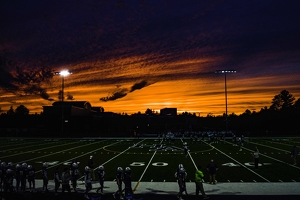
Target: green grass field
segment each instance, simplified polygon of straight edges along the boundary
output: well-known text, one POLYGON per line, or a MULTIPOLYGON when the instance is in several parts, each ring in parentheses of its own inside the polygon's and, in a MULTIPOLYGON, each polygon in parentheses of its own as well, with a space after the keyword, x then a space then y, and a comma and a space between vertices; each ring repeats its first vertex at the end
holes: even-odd
POLYGON ((42 162, 49 162, 48 174, 52 179, 54 170, 57 166, 62 173, 63 167, 69 167, 71 161, 75 160, 80 163, 79 166, 82 175, 90 155, 93 155, 96 166, 104 165, 105 169, 105 181, 114 181, 116 169, 120 166, 124 168, 128 166, 132 168, 132 181, 137 182, 172 182, 176 181, 174 175, 179 163, 183 164, 188 174, 187 181, 193 181, 196 165, 202 165, 205 176, 205 180, 208 180, 208 173, 206 167, 210 160, 214 159, 219 168, 216 178, 218 182, 300 182, 300 166, 292 166, 293 163, 290 152, 293 145, 299 146, 300 139, 285 138, 277 139, 248 139, 244 144, 241 152, 238 146, 233 146, 231 139, 227 139, 218 143, 208 144, 207 141, 192 141, 189 139, 176 138, 173 142, 164 142, 156 138, 100 139, 4 139, 2 138, 0 142, 0 160, 5 162, 21 163, 25 162, 32 165, 36 170, 36 179, 41 177, 42 162), (258 170, 254 170, 252 153, 256 146, 260 152, 260 165, 258 170), (183 142, 187 142, 190 150, 187 158, 183 153, 183 142), (155 145, 162 145, 162 149, 158 150, 155 145))

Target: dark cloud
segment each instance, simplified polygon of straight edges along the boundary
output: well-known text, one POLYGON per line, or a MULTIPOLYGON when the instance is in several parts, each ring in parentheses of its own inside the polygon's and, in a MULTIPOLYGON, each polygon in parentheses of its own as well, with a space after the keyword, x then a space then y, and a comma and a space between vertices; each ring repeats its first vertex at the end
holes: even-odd
POLYGON ((131 93, 135 91, 135 90, 139 90, 152 84, 150 84, 150 83, 145 80, 143 80, 139 82, 134 84, 130 89, 130 90, 125 88, 121 88, 120 84, 119 86, 118 84, 117 89, 119 91, 113 92, 114 93, 110 96, 105 97, 99 98, 101 99, 99 100, 104 102, 116 100, 124 97, 129 93, 131 93))
POLYGON ((31 69, 29 70, 25 68, 20 67, 17 62, 9 61, 2 57, 0 57, 0 87, 6 91, 11 92, 17 95, 37 95, 46 100, 52 100, 47 92, 46 88, 42 86, 44 83, 48 83, 52 78, 54 74, 51 69, 43 67, 31 69))
POLYGON ((11 65, 11 62, 6 60, 6 59, 0 56, 0 88, 1 88, 6 91, 15 91, 19 88, 18 87, 14 85, 15 81, 16 81, 13 75, 8 70, 11 65))
POLYGON ((138 90, 150 85, 147 81, 144 80, 138 83, 136 83, 131 87, 130 92, 132 92, 136 90, 138 90))
POLYGON ((121 89, 120 91, 114 92, 111 96, 99 98, 101 99, 99 100, 104 102, 117 100, 117 99, 125 97, 127 95, 128 91, 127 89, 121 89))

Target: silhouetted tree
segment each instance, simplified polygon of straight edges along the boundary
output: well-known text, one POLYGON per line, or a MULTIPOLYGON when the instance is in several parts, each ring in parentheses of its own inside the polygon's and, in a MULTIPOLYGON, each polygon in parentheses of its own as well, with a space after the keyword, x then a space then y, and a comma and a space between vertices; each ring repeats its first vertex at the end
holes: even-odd
POLYGON ((244 113, 241 115, 251 115, 251 111, 248 109, 246 109, 244 113))
POLYGON ((291 94, 286 90, 282 90, 280 94, 274 96, 274 98, 272 100, 272 105, 270 107, 271 110, 277 110, 286 109, 292 107, 293 103, 295 99, 292 94, 291 94))
POLYGON ((297 98, 299 99, 295 101, 294 106, 295 109, 300 110, 300 98, 297 98))
POLYGON ((212 114, 214 113, 208 113, 206 117, 216 117, 212 114))
POLYGON ((29 109, 28 109, 23 105, 21 105, 17 107, 15 111, 15 114, 21 116, 28 115, 29 113, 29 109))
POLYGON ((150 115, 152 115, 154 113, 151 109, 147 108, 145 112, 145 114, 150 115))
POLYGON ((73 94, 72 96, 71 93, 68 92, 67 95, 67 100, 74 100, 73 94))
POLYGON ((7 115, 15 115, 15 112, 12 105, 8 111, 7 110, 7 115))

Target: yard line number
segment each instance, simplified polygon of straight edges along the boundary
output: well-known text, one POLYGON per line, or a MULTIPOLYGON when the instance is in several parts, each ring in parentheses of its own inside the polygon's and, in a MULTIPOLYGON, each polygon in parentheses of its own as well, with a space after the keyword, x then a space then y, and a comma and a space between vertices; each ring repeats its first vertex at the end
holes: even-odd
MULTIPOLYGON (((168 163, 162 162, 156 162, 151 164, 153 165, 151 166, 162 167, 168 166, 168 163)), ((145 166, 145 162, 134 162, 130 164, 130 166, 137 167, 145 166)))

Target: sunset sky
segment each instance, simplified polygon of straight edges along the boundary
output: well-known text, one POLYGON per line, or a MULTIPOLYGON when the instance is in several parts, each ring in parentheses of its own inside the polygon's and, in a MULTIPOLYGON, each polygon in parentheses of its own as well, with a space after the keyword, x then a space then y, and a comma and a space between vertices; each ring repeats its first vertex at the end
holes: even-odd
POLYGON ((232 113, 241 114, 247 109, 259 111, 263 107, 271 105, 272 98, 283 90, 288 90, 296 99, 300 98, 300 1, 293 0, 175 0, 8 0, 1 0, 0 6, 0 105, 2 112, 6 112, 11 106, 15 108, 22 104, 28 108, 31 114, 42 112, 42 106, 49 105, 58 100, 58 94, 61 89, 62 77, 52 76, 46 72, 69 70, 74 74, 65 77, 65 95, 70 94, 78 101, 88 100, 93 106, 103 106, 105 111, 133 114, 139 111, 143 113, 149 108, 156 111, 166 107, 177 108, 179 113, 187 111, 205 116, 209 113, 220 115, 225 112, 224 75, 215 73, 216 70, 233 69, 238 73, 227 75, 228 99, 228 114, 232 113))

